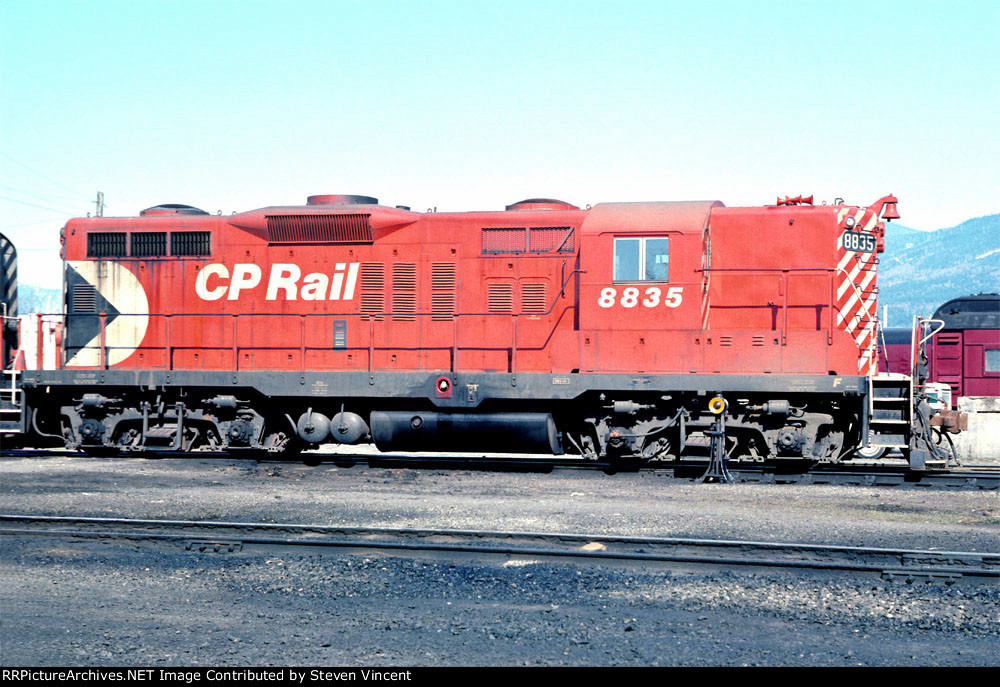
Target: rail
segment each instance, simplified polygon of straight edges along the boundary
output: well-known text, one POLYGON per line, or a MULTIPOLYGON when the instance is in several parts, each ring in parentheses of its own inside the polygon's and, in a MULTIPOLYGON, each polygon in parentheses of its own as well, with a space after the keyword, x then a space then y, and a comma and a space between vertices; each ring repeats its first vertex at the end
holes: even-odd
POLYGON ((954 583, 967 578, 979 584, 995 584, 1000 578, 1000 554, 994 552, 905 549, 792 542, 637 536, 600 533, 411 528, 145 519, 106 517, 0 514, 0 536, 15 537, 122 541, 134 545, 155 542, 183 547, 185 551, 227 553, 262 547, 307 547, 315 551, 375 550, 485 556, 539 556, 598 561, 637 561, 643 564, 686 564, 728 568, 741 566, 820 571, 880 577, 891 581, 954 583))

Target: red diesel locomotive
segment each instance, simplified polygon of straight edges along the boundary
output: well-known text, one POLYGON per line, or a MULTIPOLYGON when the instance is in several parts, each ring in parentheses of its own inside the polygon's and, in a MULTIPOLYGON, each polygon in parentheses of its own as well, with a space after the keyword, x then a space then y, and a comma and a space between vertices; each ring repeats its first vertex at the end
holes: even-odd
POLYGON ((579 454, 589 459, 663 460, 708 454, 713 427, 724 418, 723 451, 732 458, 837 461, 868 441, 924 452, 909 430, 912 411, 892 402, 910 398, 910 386, 878 380, 876 373, 877 254, 883 250, 884 219, 896 219, 896 197, 886 196, 867 207, 811 204, 811 199, 787 198, 763 207, 728 208, 719 202, 606 203, 584 209, 552 199, 526 199, 499 212, 423 213, 379 205, 374 197, 312 195, 305 206, 274 207, 217 217, 185 205, 158 205, 133 218, 74 218, 62 230, 66 301, 62 367, 22 373, 24 424, 82 450, 208 449, 289 453, 317 444, 372 442, 380 449, 506 451, 579 454))

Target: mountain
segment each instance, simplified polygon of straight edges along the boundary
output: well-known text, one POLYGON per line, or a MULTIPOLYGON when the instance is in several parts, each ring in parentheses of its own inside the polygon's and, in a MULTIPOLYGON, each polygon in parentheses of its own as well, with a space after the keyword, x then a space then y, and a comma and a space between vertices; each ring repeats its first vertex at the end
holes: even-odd
POLYGON ((938 306, 950 299, 975 293, 1000 291, 1000 213, 968 220, 956 226, 929 232, 918 231, 905 226, 889 224, 886 230, 886 249, 879 259, 879 306, 888 306, 888 325, 892 327, 910 326, 913 315, 931 315, 938 306))

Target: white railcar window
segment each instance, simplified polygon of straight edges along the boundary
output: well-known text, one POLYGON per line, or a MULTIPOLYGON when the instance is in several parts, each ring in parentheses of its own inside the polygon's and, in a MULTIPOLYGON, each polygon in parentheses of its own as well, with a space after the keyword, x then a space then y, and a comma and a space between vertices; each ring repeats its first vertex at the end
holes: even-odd
POLYGON ((985 371, 988 372, 1000 372, 1000 349, 985 349, 984 353, 985 371))
POLYGON ((616 238, 614 242, 614 274, 613 278, 615 282, 654 281, 663 282, 669 281, 669 239, 665 237, 643 237, 641 238, 616 238))

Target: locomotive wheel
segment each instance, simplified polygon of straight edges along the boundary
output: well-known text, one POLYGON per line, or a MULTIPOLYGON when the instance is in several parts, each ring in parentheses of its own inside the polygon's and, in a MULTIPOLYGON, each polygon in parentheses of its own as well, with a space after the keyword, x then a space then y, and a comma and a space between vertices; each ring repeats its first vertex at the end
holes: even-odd
POLYGON ((854 450, 854 455, 861 458, 872 460, 882 458, 888 450, 884 447, 870 446, 868 447, 854 450))

